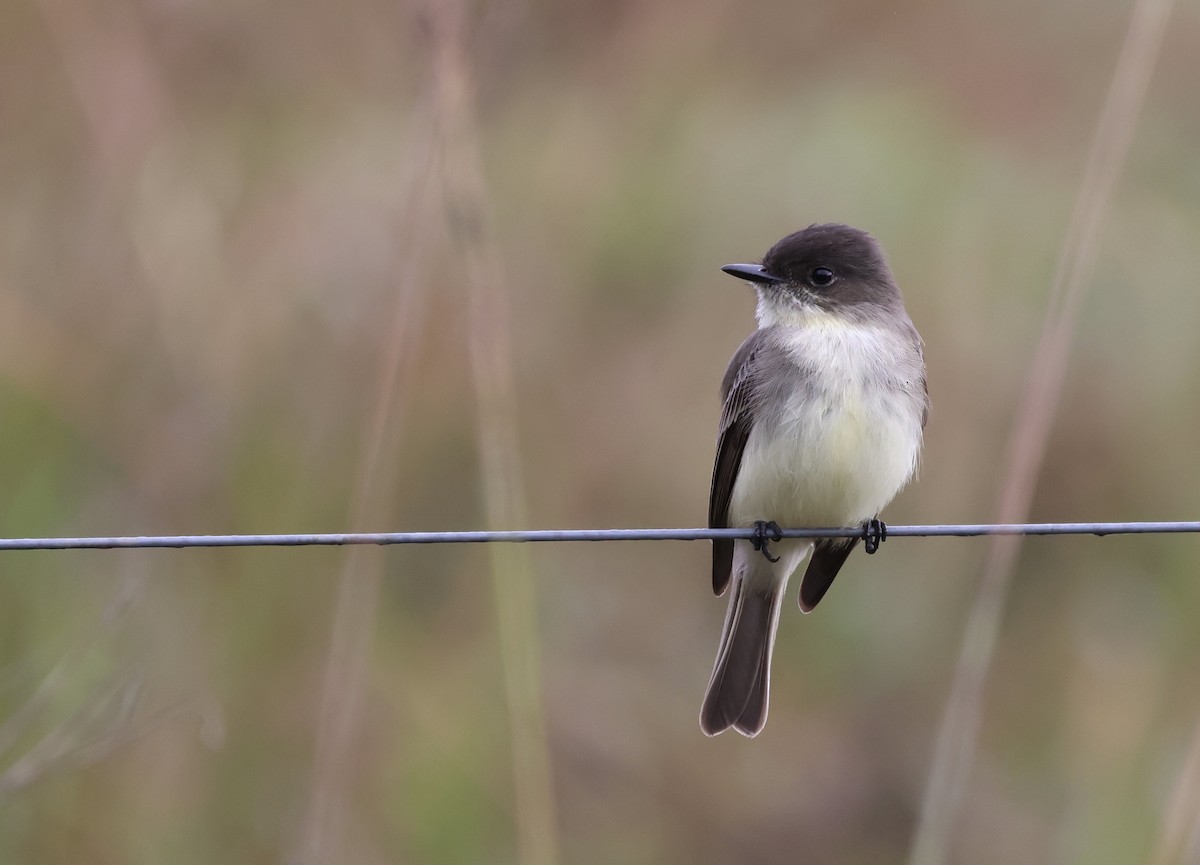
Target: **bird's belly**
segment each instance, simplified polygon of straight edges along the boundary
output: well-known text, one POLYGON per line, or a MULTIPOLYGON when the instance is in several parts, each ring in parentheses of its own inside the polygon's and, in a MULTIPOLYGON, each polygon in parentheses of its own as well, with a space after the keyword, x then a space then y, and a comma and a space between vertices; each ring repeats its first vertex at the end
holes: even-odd
POLYGON ((748 439, 730 503, 730 525, 747 526, 758 520, 774 520, 784 527, 854 525, 874 517, 910 478, 916 466, 920 440, 920 426, 896 402, 881 394, 868 396, 857 391, 804 399, 795 410, 755 427, 748 439))

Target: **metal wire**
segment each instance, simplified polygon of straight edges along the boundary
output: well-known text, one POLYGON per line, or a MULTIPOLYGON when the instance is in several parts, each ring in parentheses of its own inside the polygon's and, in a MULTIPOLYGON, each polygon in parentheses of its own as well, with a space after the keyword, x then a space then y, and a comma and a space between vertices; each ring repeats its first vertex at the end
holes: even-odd
MULTIPOLYGON (((206 535, 106 537, 0 538, 0 550, 56 550, 158 548, 441 544, 520 542, 574 542, 739 539, 751 539, 756 532, 751 528, 710 529, 706 528, 662 529, 529 530, 525 531, 444 531, 422 532, 206 535)), ((1200 521, 1177 522, 1119 522, 931 525, 887 525, 885 537, 972 537, 990 535, 1083 535, 1200 533, 1200 521)), ((864 536, 861 528, 781 529, 782 536, 788 538, 839 538, 864 536)))

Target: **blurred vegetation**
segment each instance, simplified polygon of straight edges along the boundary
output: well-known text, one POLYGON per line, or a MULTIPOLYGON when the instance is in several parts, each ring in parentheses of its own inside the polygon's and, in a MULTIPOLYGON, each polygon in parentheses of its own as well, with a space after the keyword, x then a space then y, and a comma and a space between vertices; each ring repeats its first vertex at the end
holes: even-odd
MULTIPOLYGON (((420 7, 402 3, 315 4, 14 0, 0 18, 0 536, 480 528, 484 522, 468 343, 463 253, 439 206, 413 210, 430 169, 430 26, 420 7), (360 463, 408 263, 424 258, 406 332, 415 336, 387 446, 395 477, 368 525, 351 525, 360 463), (437 221, 415 249, 418 222, 437 221)), ((471 49, 490 216, 512 315, 517 414, 531 527, 690 526, 704 522, 721 371, 752 323, 752 298, 718 266, 759 256, 779 236, 815 221, 843 221, 869 229, 885 244, 927 348, 933 404, 922 477, 886 514, 894 522, 984 522, 992 516, 1011 417, 1031 356, 1090 137, 1128 20, 1124 3, 949 3, 535 2, 473 6, 471 49)), ((702 737, 695 721, 725 606, 708 592, 706 544, 556 545, 532 549, 559 851, 563 862, 897 862, 906 855, 984 546, 976 540, 897 540, 874 559, 856 555, 814 616, 787 606, 777 646, 771 720, 758 740, 702 737)), ((294 855, 311 814, 314 746, 342 551, 294 549, 9 553, 0 558, 0 862, 278 862, 294 855)), ((1200 548, 1183 537, 1031 539, 1022 554, 987 695, 980 750, 951 845, 955 862, 1144 862, 1156 845, 1200 717, 1200 548)), ((1106 227, 1031 518, 1051 520, 1188 519, 1200 512, 1200 296, 1199 11, 1177 7, 1106 227)), ((333 862, 517 862, 513 757, 486 549, 449 547, 386 551, 361 719, 346 761, 349 802, 333 862)))

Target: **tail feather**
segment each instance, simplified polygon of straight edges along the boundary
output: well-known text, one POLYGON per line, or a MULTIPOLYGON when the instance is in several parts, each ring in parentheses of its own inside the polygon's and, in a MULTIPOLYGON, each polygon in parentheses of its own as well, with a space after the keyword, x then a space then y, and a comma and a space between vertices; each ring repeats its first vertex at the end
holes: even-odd
POLYGON ((705 735, 714 736, 732 727, 742 734, 753 737, 764 728, 768 709, 770 664, 784 586, 750 587, 739 574, 735 579, 717 657, 701 711, 700 724, 705 735))

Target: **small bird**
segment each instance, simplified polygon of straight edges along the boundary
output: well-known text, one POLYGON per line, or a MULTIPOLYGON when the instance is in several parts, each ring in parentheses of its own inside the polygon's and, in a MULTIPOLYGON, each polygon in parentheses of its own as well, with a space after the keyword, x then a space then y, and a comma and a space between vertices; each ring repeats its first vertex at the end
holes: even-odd
POLYGON ((720 388, 723 401, 710 496, 709 527, 756 528, 755 539, 713 541, 713 591, 719 596, 733 585, 718 651, 700 715, 702 731, 711 737, 731 727, 750 738, 762 731, 768 713, 770 665, 782 600, 790 575, 807 559, 798 602, 806 614, 818 604, 859 539, 780 539, 779 525, 795 528, 863 527, 869 552, 879 541, 878 514, 916 472, 929 405, 922 342, 905 309, 900 292, 878 243, 866 232, 841 224, 818 224, 784 237, 756 264, 731 264, 721 270, 751 283, 757 293, 757 329, 735 351, 720 388))

